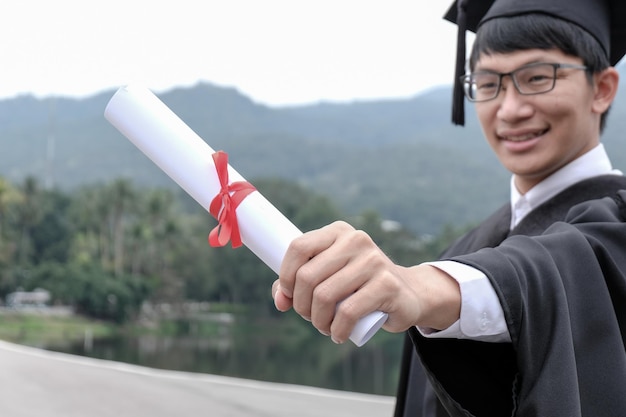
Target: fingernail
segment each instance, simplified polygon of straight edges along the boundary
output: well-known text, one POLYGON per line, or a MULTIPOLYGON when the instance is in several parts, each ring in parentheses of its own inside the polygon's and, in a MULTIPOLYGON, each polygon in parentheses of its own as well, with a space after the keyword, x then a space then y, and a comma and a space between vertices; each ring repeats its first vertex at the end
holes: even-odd
POLYGON ((318 330, 322 335, 326 336, 330 336, 330 333, 327 332, 319 329, 318 330))
POLYGON ((343 342, 338 340, 334 338, 335 337, 331 335, 331 341, 332 339, 333 343, 338 344, 342 344, 343 342))

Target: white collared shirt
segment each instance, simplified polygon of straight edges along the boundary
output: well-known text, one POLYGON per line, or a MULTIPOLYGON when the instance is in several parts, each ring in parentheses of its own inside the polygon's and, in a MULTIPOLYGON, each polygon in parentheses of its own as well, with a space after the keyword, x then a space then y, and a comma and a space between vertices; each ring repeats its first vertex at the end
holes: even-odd
POLYGON ((537 207, 568 187, 588 178, 606 174, 623 175, 621 171, 612 168, 612 165, 603 145, 599 145, 554 173, 532 188, 524 195, 520 194, 515 185, 515 177, 511 176, 510 195, 512 212, 511 225, 511 230, 529 213, 537 207))
MULTIPOLYGON (((425 337, 440 338, 455 338, 497 342, 510 341, 510 336, 499 300, 488 278, 479 270, 454 261, 442 261, 428 263, 451 275, 459 284, 461 292, 461 308, 460 319, 448 328, 440 331, 417 327, 425 337)), ((511 177, 511 229, 515 227, 528 213, 566 188, 584 179, 606 174, 623 175, 621 171, 613 169, 609 158, 603 145, 600 144, 593 149, 562 168, 535 186, 524 195, 520 194, 515 185, 515 176, 511 177)))

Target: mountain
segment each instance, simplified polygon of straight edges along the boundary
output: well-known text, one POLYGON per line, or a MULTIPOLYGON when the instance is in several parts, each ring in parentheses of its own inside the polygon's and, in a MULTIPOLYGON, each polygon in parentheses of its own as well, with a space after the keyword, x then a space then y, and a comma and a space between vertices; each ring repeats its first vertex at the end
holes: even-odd
MULTIPOLYGON (((234 89, 200 83, 192 87, 173 89, 158 95, 174 112, 214 149, 228 151, 230 163, 250 182, 260 178, 284 178, 295 181, 329 197, 348 214, 357 214, 370 209, 379 211, 384 218, 398 221, 419 234, 437 234, 446 225, 461 226, 478 221, 508 198, 508 175, 488 149, 470 105, 467 111, 467 125, 463 128, 453 126, 450 121, 450 88, 438 88, 404 100, 357 101, 350 103, 319 103, 305 106, 269 107, 256 103, 234 89)), ((0 101, 0 175, 17 184, 28 175, 42 179, 42 183, 65 190, 122 177, 128 178, 140 186, 178 187, 103 118, 104 108, 115 91, 111 90, 83 99, 56 97, 39 99, 26 95, 0 101)), ((604 141, 617 167, 625 167, 626 154, 618 139, 626 121, 624 105, 614 106, 604 141)))

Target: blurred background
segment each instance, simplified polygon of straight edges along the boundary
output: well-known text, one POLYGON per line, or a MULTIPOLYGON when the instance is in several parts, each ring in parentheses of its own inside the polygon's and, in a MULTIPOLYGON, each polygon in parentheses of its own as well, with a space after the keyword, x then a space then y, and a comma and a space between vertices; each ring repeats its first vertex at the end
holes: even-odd
MULTIPOLYGON (((281 314, 275 311, 269 290, 276 275, 245 248, 210 248, 206 239, 216 221, 103 119, 104 108, 119 86, 135 81, 147 86, 213 148, 228 151, 230 163, 302 230, 310 230, 341 218, 368 232, 396 263, 410 265, 433 259, 456 237, 508 199, 508 176, 486 146, 470 105, 464 129, 450 123, 450 104, 456 28, 441 18, 448 4, 414 1, 277 1, 114 1, 98 4, 68 0, 49 2, 32 0, 0 6, 0 33, 2 37, 3 75, 0 91, 0 339, 41 348, 147 366, 394 396, 403 335, 380 332, 363 347, 333 344, 293 312, 281 314)), ((618 98, 603 139, 616 167, 624 170, 626 159, 619 135, 624 127, 624 98, 618 98)))

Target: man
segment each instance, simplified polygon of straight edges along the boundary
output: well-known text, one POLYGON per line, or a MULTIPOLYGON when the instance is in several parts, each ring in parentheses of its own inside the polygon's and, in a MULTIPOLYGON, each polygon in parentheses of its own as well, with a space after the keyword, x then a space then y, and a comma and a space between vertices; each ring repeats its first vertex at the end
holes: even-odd
MULTIPOLYGON (((461 34, 467 28, 478 31, 470 58, 470 73, 461 80, 467 98, 474 102, 486 139, 503 165, 512 172, 511 201, 469 234, 457 241, 438 262, 406 267, 396 265, 363 233, 340 221, 294 240, 284 259, 279 278, 272 290, 277 308, 282 311, 292 308, 339 344, 346 340, 357 319, 376 309, 390 314, 384 329, 394 332, 407 330, 411 341, 403 359, 396 416, 617 416, 626 414, 626 191, 626 179, 613 168, 599 140, 606 116, 617 91, 619 76, 614 66, 626 52, 625 34, 620 32, 620 17, 626 16, 626 7, 615 1, 577 0, 460 0, 447 16, 458 23, 461 34), (438 401, 429 392, 435 390, 438 401)), ((463 123, 457 96, 455 102, 454 122, 463 123)))

